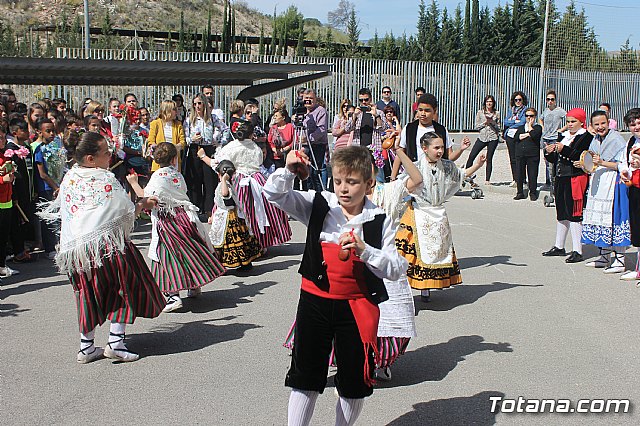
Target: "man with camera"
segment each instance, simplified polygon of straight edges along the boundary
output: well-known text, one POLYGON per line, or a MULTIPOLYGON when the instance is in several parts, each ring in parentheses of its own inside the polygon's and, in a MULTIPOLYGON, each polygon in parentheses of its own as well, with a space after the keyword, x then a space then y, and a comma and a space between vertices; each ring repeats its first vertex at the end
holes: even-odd
MULTIPOLYGON (((373 104, 371 91, 367 88, 360 89, 358 99, 360 104, 356 108, 351 120, 346 123, 345 130, 347 132, 353 131, 352 145, 359 145, 367 147, 376 155, 381 155, 382 147, 382 138, 384 131, 382 112, 377 109, 375 104, 373 104)), ((383 172, 380 180, 384 181, 383 172)))
MULTIPOLYGON (((308 184, 310 189, 321 191, 326 187, 326 182, 321 183, 321 173, 325 166, 325 157, 328 141, 327 128, 328 130, 328 117, 326 109, 317 103, 317 99, 316 92, 312 89, 308 89, 304 91, 303 100, 303 105, 306 110, 302 123, 304 131, 301 136, 301 143, 308 145, 304 148, 310 150, 311 167, 311 171, 308 184)), ((296 117, 293 118, 297 128, 301 111, 296 111, 296 117)))

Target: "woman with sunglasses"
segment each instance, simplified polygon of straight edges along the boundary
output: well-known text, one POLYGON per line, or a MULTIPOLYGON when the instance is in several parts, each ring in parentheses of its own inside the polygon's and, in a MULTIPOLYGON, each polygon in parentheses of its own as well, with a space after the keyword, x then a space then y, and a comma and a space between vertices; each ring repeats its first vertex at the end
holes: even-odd
POLYGON ((334 118, 334 123, 332 127, 332 134, 334 138, 334 150, 346 147, 350 142, 353 131, 347 132, 345 129, 347 121, 351 119, 355 108, 351 105, 351 101, 347 98, 344 98, 340 104, 340 111, 334 118))
POLYGON ((508 118, 505 118, 503 122, 505 131, 504 135, 508 150, 513 180, 511 184, 512 188, 516 186, 516 178, 517 174, 515 148, 516 143, 515 134, 519 127, 524 126, 525 122, 525 108, 529 101, 522 91, 517 91, 512 94, 510 102, 511 109, 508 118))
POLYGON ((524 113, 525 121, 524 125, 517 128, 514 136, 515 146, 517 194, 513 199, 518 200, 525 198, 523 186, 525 179, 525 172, 528 179, 529 193, 529 197, 532 202, 538 200, 537 183, 538 171, 540 160, 540 144, 542 133, 542 127, 536 122, 537 112, 534 108, 527 108, 524 113))
POLYGON ((496 102, 493 95, 487 95, 484 99, 482 107, 477 113, 475 119, 475 127, 479 131, 479 135, 470 153, 466 164, 466 168, 471 167, 475 160, 482 150, 486 147, 487 149, 486 173, 485 184, 490 185, 490 180, 492 172, 492 159, 499 142, 500 126, 499 119, 500 113, 496 108, 496 102))

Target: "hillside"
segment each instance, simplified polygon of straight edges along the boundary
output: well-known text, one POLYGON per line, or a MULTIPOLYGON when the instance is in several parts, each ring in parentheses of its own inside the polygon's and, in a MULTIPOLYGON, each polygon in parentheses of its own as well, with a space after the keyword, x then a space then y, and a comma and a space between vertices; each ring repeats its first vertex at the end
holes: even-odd
MULTIPOLYGON (((108 13, 113 28, 120 28, 144 30, 177 31, 180 27, 180 12, 184 13, 185 29, 202 32, 206 29, 209 9, 211 11, 212 33, 221 33, 224 10, 224 0, 182 0, 178 2, 170 0, 89 0, 89 5, 92 27, 101 27, 108 13)), ((69 23, 75 19, 76 15, 83 16, 83 0, 20 0, 14 1, 0 0, 0 19, 6 24, 11 24, 15 33, 19 34, 31 27, 38 27, 58 24, 66 16, 69 23)), ((265 37, 272 34, 272 17, 249 7, 245 0, 235 0, 234 4, 236 12, 236 35, 252 35, 259 36, 263 25, 265 37)), ((306 39, 315 40, 325 37, 327 29, 316 19, 310 19, 305 27, 306 39)), ((343 33, 332 30, 335 41, 342 41, 346 39, 343 33)))

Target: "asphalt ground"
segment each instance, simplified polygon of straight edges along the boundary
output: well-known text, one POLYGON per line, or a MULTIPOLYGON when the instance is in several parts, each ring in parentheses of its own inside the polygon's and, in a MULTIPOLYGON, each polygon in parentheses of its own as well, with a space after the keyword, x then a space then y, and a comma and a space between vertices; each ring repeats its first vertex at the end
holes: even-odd
MULTIPOLYGON (((418 337, 411 340, 407 353, 393 365, 391 382, 381 382, 366 404, 358 424, 365 425, 521 425, 640 424, 635 404, 640 404, 640 390, 638 386, 639 310, 640 289, 632 282, 626 282, 580 264, 566 265, 562 258, 544 258, 539 254, 553 245, 555 238, 555 211, 537 202, 511 200, 513 189, 507 187, 505 150, 498 150, 495 167, 503 169, 495 180, 503 184, 486 190, 484 199, 473 201, 465 191, 446 204, 465 284, 433 294, 430 303, 416 302, 418 337), (491 413, 492 397, 516 399, 520 396, 527 399, 631 399, 630 414, 491 413)), ((136 424, 285 425, 289 392, 283 382, 291 358, 282 343, 295 316, 300 278, 297 271, 303 248, 304 227, 293 221, 294 238, 289 244, 273 249, 247 273, 231 272, 205 287, 200 299, 186 299, 183 309, 151 320, 141 319, 127 329, 129 347, 142 355, 139 361, 123 365, 105 359, 83 366, 74 361, 79 342, 73 293, 66 277, 56 274, 52 262, 44 260, 17 266, 22 274, 3 280, 0 290, 0 418, 5 425, 62 424, 136 424)), ((326 391, 318 400, 312 425, 333 424, 336 399, 331 377, 326 391)), ((150 223, 141 223, 133 239, 144 251, 149 242, 150 223)), ((96 344, 104 347, 109 329, 105 325, 97 331, 96 344)), ((628 268, 635 263, 635 249, 627 255, 628 268)), ((586 256, 596 256, 594 248, 585 248, 586 256)))

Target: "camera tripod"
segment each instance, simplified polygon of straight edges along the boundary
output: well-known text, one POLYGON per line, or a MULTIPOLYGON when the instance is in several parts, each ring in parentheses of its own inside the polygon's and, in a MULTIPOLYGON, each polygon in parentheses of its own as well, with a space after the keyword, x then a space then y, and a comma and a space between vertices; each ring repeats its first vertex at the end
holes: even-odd
MULTIPOLYGON (((301 137, 307 130, 305 126, 297 119, 295 122, 295 129, 293 147, 294 150, 303 150, 303 145, 301 137)), ((314 170, 323 191, 327 190, 326 189, 322 180, 321 171, 318 167, 318 163, 316 159, 315 155, 310 142, 307 137, 306 144, 310 153, 310 156, 312 160, 310 167, 314 170)), ((313 178, 311 175, 310 177, 312 180, 313 178)))

